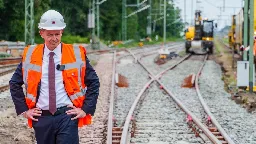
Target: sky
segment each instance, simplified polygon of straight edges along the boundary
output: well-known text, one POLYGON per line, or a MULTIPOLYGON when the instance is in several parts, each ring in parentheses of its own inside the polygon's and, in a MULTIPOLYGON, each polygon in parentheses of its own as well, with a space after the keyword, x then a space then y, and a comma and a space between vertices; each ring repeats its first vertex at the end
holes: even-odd
POLYGON ((187 21, 190 25, 191 23, 191 17, 194 19, 195 8, 199 9, 202 11, 202 15, 203 19, 206 18, 215 20, 216 23, 218 23, 218 29, 220 29, 224 27, 226 25, 231 25, 231 16, 238 13, 241 10, 243 2, 242 1, 244 0, 174 0, 174 4, 182 10, 182 19, 184 19, 184 1, 186 1, 186 23, 187 21), (192 8, 192 3, 193 5, 193 13, 191 12, 192 8), (225 9, 223 9, 224 3, 225 1, 225 9), (219 6, 220 8, 221 6, 221 12, 220 10, 219 6), (222 15, 220 18, 220 14, 222 15))

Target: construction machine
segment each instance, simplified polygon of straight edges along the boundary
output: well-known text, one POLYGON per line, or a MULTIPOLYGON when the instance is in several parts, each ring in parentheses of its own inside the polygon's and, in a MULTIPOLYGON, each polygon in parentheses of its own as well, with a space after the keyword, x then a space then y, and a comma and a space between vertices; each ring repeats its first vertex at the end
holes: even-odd
MULTIPOLYGON (((232 15, 232 20, 231 27, 229 33, 229 44, 230 48, 233 48, 234 52, 241 55, 243 50, 245 49, 243 45, 244 41, 244 8, 240 8, 242 9, 235 15, 232 15)), ((253 22, 256 23, 256 12, 254 9, 254 15, 253 22)), ((254 25, 254 37, 256 37, 256 25, 254 25)), ((256 9, 256 0, 254 0, 254 6, 252 8, 256 9)), ((248 16, 249 20, 250 22, 250 18, 249 18, 250 14, 246 16, 248 16)), ((256 45, 255 47, 255 52, 256 50, 256 45)))
POLYGON ((236 46, 235 45, 235 36, 236 22, 235 17, 236 19, 236 15, 232 15, 232 22, 228 35, 229 46, 230 48, 235 50, 236 46))
MULTIPOLYGON (((185 30, 186 44, 185 42, 186 53, 188 53, 197 49, 203 49, 203 51, 205 51, 209 53, 213 53, 213 39, 214 25, 212 20, 206 20, 208 19, 202 20, 202 19, 200 10, 196 10, 195 15, 195 24, 193 27, 189 27, 189 28, 185 30)), ((216 26, 217 28, 217 25, 216 26)))
POLYGON ((186 51, 186 53, 189 53, 190 51, 190 47, 191 49, 192 45, 200 45, 202 44, 198 44, 201 42, 202 38, 202 21, 201 12, 200 10, 196 10, 195 15, 195 25, 190 27, 189 28, 185 30, 186 41, 185 45, 186 51))
POLYGON ((191 48, 191 41, 195 40, 194 39, 195 33, 195 27, 193 26, 191 26, 187 28, 185 32, 186 41, 185 45, 186 49, 186 53, 190 52, 189 51, 190 46, 191 48))
MULTIPOLYGON (((202 35, 203 33, 202 39, 202 43, 203 49, 208 51, 208 53, 212 54, 213 52, 213 48, 214 44, 213 40, 214 32, 214 25, 213 20, 203 20, 203 30, 202 35)), ((217 23, 215 26, 217 27, 217 23)))

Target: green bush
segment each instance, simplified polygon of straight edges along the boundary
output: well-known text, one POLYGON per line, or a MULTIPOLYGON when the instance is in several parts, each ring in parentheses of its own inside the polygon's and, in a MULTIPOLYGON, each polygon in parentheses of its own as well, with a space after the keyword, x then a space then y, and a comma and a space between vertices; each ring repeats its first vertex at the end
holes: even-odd
POLYGON ((0 58, 4 58, 11 57, 11 55, 6 53, 0 53, 0 58))
MULTIPOLYGON (((89 38, 85 37, 78 36, 68 35, 70 34, 65 35, 65 34, 62 36, 62 40, 61 41, 68 44, 79 43, 89 43, 89 38)), ((37 37, 36 36, 35 41, 38 45, 40 43, 44 43, 44 41, 41 37, 37 37)))
POLYGON ((77 43, 89 43, 89 38, 85 37, 76 36, 68 35, 63 35, 62 38, 62 42, 70 44, 77 43))

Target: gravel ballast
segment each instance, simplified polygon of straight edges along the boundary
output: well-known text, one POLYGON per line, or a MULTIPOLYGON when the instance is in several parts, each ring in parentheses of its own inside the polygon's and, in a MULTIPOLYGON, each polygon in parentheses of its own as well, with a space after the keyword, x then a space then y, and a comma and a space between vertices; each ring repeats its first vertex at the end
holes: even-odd
POLYGON ((112 69, 113 53, 107 53, 101 55, 96 66, 95 65, 95 70, 99 78, 100 82, 100 87, 98 99, 96 107, 96 110, 93 118, 93 122, 91 125, 83 127, 79 129, 80 142, 78 143, 83 144, 105 144, 106 142, 107 128, 108 115, 109 105, 109 100, 111 91, 112 75, 112 69))
POLYGON ((204 141, 195 135, 188 126, 186 122, 186 115, 178 106, 172 99, 171 97, 163 93, 163 91, 159 89, 159 85, 154 82, 150 87, 143 95, 143 101, 140 106, 136 111, 135 117, 136 121, 136 130, 135 137, 131 139, 132 143, 140 144, 144 144, 148 143, 153 144, 175 144, 181 142, 181 141, 189 143, 198 144, 204 143, 204 141))
POLYGON ((167 61, 165 64, 159 65, 158 65, 154 63, 154 59, 159 55, 155 54, 153 55, 152 55, 142 58, 141 61, 152 73, 152 74, 156 75, 158 74, 167 68, 173 65, 178 62, 181 58, 180 57, 176 57, 172 59, 167 61))
POLYGON ((149 80, 147 76, 147 72, 138 64, 133 63, 134 60, 132 56, 130 56, 121 59, 117 66, 116 72, 126 77, 128 81, 129 85, 129 87, 125 88, 118 88, 116 85, 116 91, 115 89, 116 96, 114 104, 114 116, 117 120, 117 126, 121 126, 125 120, 126 117, 130 108, 138 94, 143 87, 149 80))
POLYGON ((172 70, 168 71, 166 74, 165 73, 161 79, 161 81, 167 88, 170 91, 189 109, 192 113, 194 113, 197 118, 203 122, 205 121, 205 113, 201 104, 198 98, 195 88, 182 88, 181 86, 184 80, 188 75, 192 74, 196 74, 198 71, 203 62, 204 61, 196 60, 187 60, 183 62, 182 63, 172 70))
POLYGON ((233 101, 231 99, 231 95, 224 90, 224 83, 221 78, 222 78, 221 66, 212 61, 207 61, 206 65, 205 65, 201 75, 199 79, 200 89, 202 95, 209 107, 211 112, 212 112, 217 120, 225 130, 234 142, 238 144, 256 144, 256 115, 248 113, 245 109, 238 105, 233 101))

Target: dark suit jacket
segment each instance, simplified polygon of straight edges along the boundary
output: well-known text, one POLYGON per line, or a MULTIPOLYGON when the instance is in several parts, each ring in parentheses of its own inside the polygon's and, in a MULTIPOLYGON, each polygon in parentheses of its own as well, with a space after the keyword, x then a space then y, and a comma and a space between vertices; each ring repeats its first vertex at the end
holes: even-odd
MULTIPOLYGON (((99 79, 95 71, 91 65, 90 64, 88 58, 86 58, 86 71, 85 84, 87 85, 86 98, 83 105, 82 109, 88 114, 94 115, 95 110, 96 108, 97 100, 99 93, 99 88, 100 86, 99 79)), ((22 86, 24 84, 22 74, 22 63, 20 63, 17 68, 10 81, 9 80, 11 96, 14 103, 17 115, 21 114, 23 112, 28 110, 28 108, 25 101, 25 97, 22 86)), ((41 83, 39 83, 38 88, 38 98, 40 93, 40 89, 41 83)))

